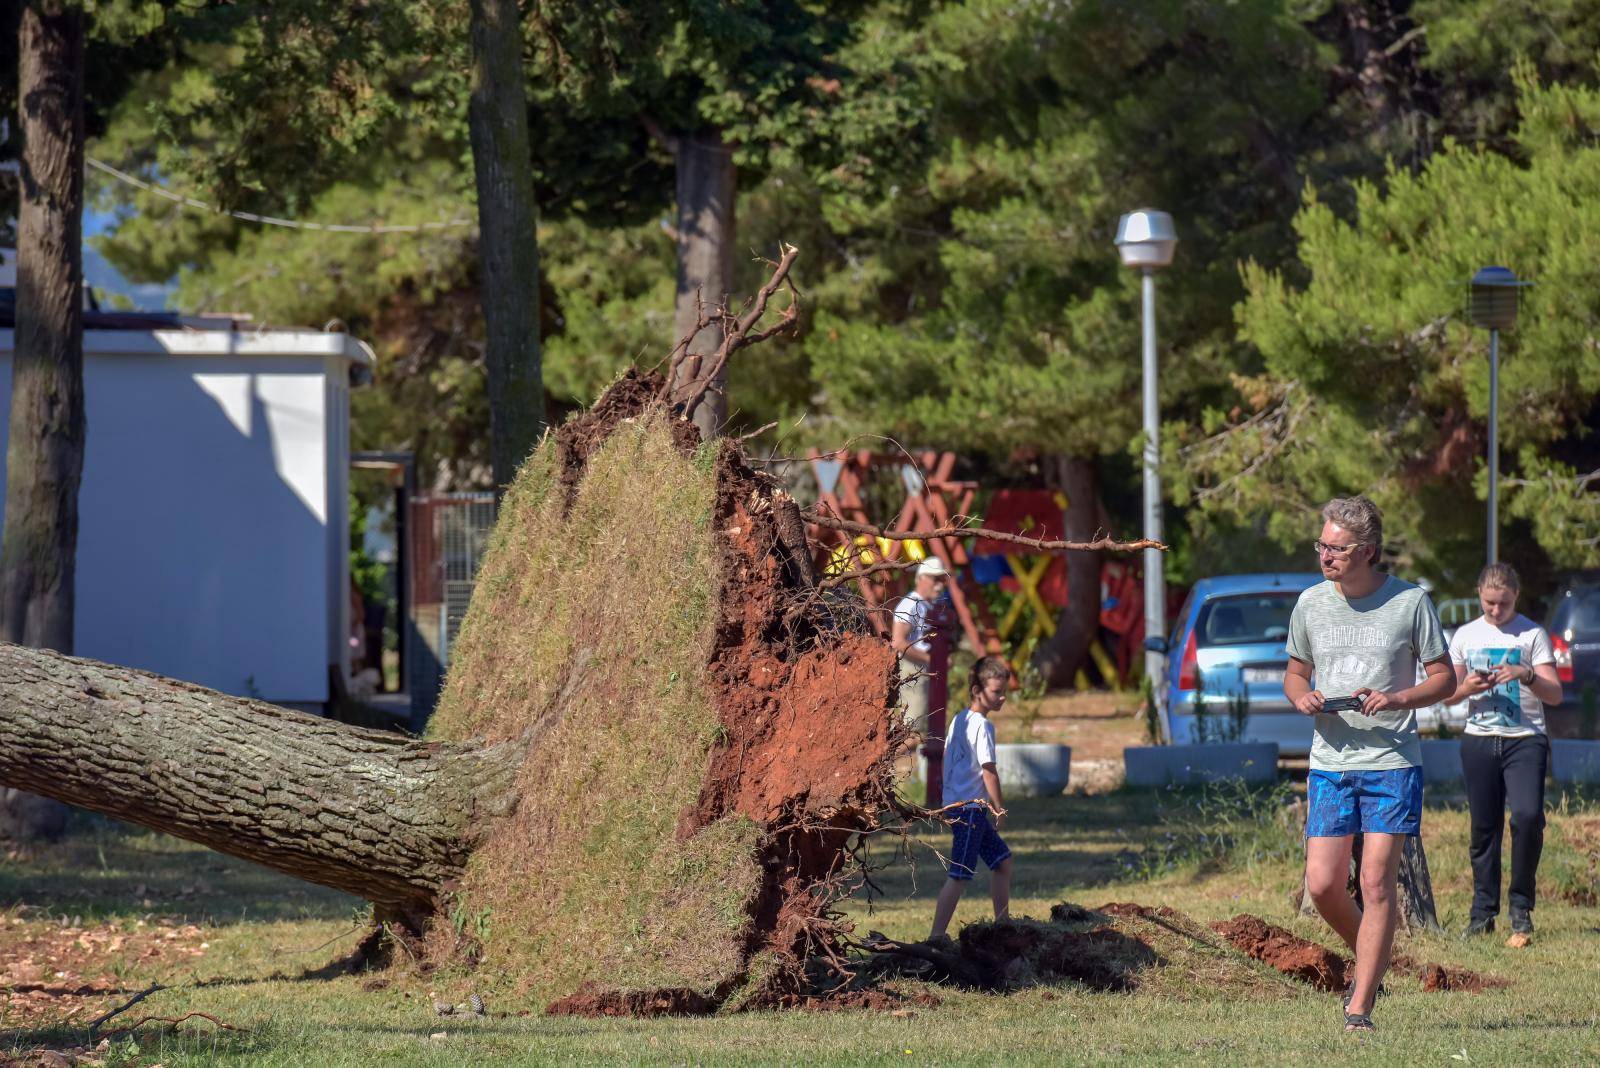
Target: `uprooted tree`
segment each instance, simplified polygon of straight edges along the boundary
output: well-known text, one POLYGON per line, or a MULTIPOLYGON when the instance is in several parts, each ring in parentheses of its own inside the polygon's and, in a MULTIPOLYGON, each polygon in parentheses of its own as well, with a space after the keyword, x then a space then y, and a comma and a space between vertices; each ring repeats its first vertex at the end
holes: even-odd
POLYGON ((0 646, 0 781, 167 832, 372 901, 376 924, 366 948, 399 945, 420 961, 475 963, 530 999, 565 994, 591 979, 615 988, 679 992, 697 1005, 774 1003, 803 989, 807 959, 835 952, 841 930, 829 909, 851 886, 856 836, 898 817, 891 764, 903 741, 892 711, 892 651, 854 623, 837 585, 816 575, 800 509, 775 480, 752 468, 736 440, 702 443, 691 419, 732 354, 795 321, 791 248, 747 310, 710 309, 723 337, 719 351, 702 361, 680 344, 668 372, 630 371, 587 410, 544 438, 508 489, 436 715, 424 740, 346 726, 139 671, 22 647, 0 646), (759 327, 769 302, 782 291, 790 298, 776 326, 759 327))

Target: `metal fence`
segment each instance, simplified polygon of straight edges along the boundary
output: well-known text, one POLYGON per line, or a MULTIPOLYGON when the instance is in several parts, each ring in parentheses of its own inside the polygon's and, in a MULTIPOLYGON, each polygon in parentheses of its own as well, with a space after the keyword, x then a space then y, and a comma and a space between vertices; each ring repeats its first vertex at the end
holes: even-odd
POLYGON ((454 644, 467 610, 496 516, 496 505, 493 493, 460 493, 415 497, 410 506, 412 606, 409 620, 417 638, 409 682, 415 705, 425 715, 435 705, 454 644))

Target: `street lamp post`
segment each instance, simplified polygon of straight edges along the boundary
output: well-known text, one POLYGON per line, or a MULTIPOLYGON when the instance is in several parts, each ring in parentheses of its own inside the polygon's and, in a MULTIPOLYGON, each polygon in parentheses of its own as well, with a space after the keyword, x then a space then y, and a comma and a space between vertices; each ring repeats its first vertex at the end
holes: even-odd
POLYGON ((1499 467, 1498 420, 1499 332, 1513 326, 1517 318, 1519 290, 1532 283, 1518 280, 1512 270, 1501 266, 1487 266, 1476 272, 1471 281, 1471 318, 1478 325, 1490 331, 1490 369, 1488 418, 1487 560, 1490 565, 1498 562, 1498 481, 1499 467))
MULTIPOLYGON (((1161 492, 1158 472, 1159 454, 1159 418, 1155 307, 1155 272, 1171 263, 1177 241, 1171 216, 1163 211, 1140 209, 1121 216, 1115 241, 1123 264, 1142 272, 1143 364, 1143 415, 1144 437, 1143 464, 1144 514, 1143 538, 1158 541, 1162 538, 1161 492)), ((1144 563, 1145 609, 1145 636, 1165 636, 1165 599, 1164 566, 1160 550, 1146 548, 1144 563)), ((1165 655, 1147 647, 1145 672, 1155 695, 1161 692, 1165 655)))

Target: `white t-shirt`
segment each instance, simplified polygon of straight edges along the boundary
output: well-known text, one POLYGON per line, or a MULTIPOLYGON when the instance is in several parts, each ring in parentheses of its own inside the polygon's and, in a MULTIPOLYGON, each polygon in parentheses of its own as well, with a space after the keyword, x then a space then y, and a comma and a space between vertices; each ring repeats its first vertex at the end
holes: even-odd
POLYGON ((943 800, 945 804, 987 799, 981 773, 982 765, 996 761, 995 726, 983 715, 967 707, 953 717, 947 732, 943 762, 943 800))
MULTIPOLYGON (((1505 662, 1536 667, 1554 662, 1553 649, 1546 630, 1526 617, 1518 613, 1505 626, 1496 626, 1481 616, 1459 628, 1450 642, 1450 654, 1453 661, 1466 667, 1469 672, 1481 668, 1494 668, 1505 662)), ((1513 680, 1471 697, 1465 732, 1472 735, 1526 736, 1545 732, 1544 706, 1529 686, 1513 680)))
POLYGON ((914 590, 896 602, 893 612, 895 620, 909 624, 908 638, 910 645, 925 653, 931 652, 931 648, 927 638, 932 629, 927 619, 933 605, 914 590))

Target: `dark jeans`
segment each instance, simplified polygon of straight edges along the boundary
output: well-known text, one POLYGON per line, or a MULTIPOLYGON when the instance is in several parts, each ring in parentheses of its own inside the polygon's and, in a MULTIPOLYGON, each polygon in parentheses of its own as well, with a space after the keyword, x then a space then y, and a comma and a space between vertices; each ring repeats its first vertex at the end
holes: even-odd
POLYGON ((1462 736, 1461 758, 1469 805, 1471 829, 1469 849, 1474 878, 1473 918, 1492 917, 1499 913, 1502 845, 1506 808, 1509 803, 1512 838, 1512 872, 1508 897, 1513 910, 1533 910, 1536 872, 1542 850, 1544 825, 1544 788, 1550 749, 1548 738, 1542 734, 1512 738, 1470 735, 1462 736))

